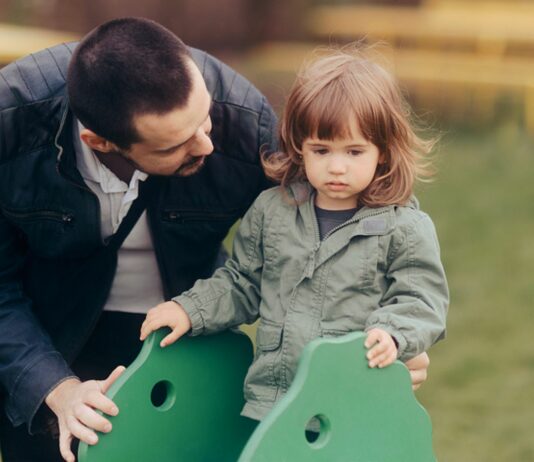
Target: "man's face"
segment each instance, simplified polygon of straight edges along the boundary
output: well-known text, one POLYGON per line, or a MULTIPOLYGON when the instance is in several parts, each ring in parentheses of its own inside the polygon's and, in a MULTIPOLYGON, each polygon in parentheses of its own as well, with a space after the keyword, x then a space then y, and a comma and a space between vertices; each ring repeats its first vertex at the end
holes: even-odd
POLYGON ((145 114, 134 116, 133 123, 142 141, 132 144, 129 150, 121 152, 122 156, 138 169, 149 174, 168 176, 172 175, 187 176, 194 174, 202 167, 206 157, 212 153, 213 145, 209 136, 212 126, 209 114, 211 103, 211 99, 202 76, 195 64, 190 62, 190 69, 193 83, 191 93, 185 107, 162 114, 145 114))

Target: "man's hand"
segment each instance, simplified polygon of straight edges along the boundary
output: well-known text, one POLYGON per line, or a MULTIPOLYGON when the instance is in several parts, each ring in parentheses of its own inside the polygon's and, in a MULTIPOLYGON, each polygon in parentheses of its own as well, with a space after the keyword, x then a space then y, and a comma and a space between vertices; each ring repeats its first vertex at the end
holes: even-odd
POLYGON ((377 366, 381 368, 385 367, 393 363, 397 357, 397 348, 393 339, 390 334, 383 330, 378 328, 375 328, 368 331, 365 343, 365 347, 369 349, 367 354, 367 358, 369 361, 369 367, 373 368, 377 366))
POLYGON ((413 390, 417 390, 421 385, 427 378, 427 372, 430 362, 428 354, 425 352, 409 360, 405 363, 409 370, 412 382, 412 386, 413 390))
POLYGON ((162 327, 169 327, 173 330, 159 343, 162 348, 173 343, 191 329, 191 322, 188 315, 180 304, 173 301, 169 301, 158 305, 147 312, 146 318, 141 327, 141 331, 140 340, 144 340, 150 333, 162 327))
POLYGON ((45 400, 50 409, 57 415, 60 434, 59 442, 61 455, 65 461, 75 462, 75 457, 71 450, 71 443, 74 437, 88 444, 94 445, 98 442, 98 438, 94 430, 106 433, 111 431, 112 427, 110 422, 95 411, 99 410, 109 415, 116 416, 119 411, 117 407, 105 394, 109 388, 122 373, 126 369, 122 366, 118 366, 104 381, 93 380, 82 382, 77 379, 68 379, 61 383, 49 393, 45 400))

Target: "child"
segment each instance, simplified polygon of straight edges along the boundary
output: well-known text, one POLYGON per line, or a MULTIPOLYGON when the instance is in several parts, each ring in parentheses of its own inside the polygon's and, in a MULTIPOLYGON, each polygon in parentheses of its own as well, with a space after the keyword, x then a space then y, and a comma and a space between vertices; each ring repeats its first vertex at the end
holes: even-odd
POLYGON ((141 339, 162 326, 169 326, 174 330, 160 342, 164 347, 191 329, 192 335, 209 334, 260 319, 257 331, 257 351, 245 381, 246 404, 241 414, 260 421, 292 383, 302 348, 314 338, 343 335, 353 331, 366 331, 369 367, 385 367, 398 358, 404 361, 425 351, 444 335, 448 292, 433 223, 412 196, 413 180, 426 173, 420 162, 432 145, 417 137, 408 122, 408 112, 393 78, 381 67, 359 52, 336 51, 319 59, 301 71, 290 93, 280 126, 281 152, 264 158, 264 166, 268 175, 282 184, 261 194, 244 217, 235 238, 232 258, 209 279, 198 281, 191 290, 150 310, 141 330, 141 339))

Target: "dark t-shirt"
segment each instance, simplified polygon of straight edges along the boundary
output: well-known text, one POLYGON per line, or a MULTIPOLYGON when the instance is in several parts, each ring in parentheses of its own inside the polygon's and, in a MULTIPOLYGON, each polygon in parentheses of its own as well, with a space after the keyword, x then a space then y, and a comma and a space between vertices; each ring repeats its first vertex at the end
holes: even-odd
POLYGON ((315 211, 319 228, 320 236, 321 240, 332 230, 336 227, 344 223, 353 217, 356 212, 358 208, 349 209, 345 210, 328 210, 320 208, 315 205, 315 211))

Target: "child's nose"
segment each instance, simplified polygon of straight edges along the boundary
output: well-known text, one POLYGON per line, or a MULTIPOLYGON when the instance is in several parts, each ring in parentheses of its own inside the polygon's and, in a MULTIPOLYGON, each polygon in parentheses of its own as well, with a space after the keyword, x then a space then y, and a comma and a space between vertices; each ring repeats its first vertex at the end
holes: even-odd
POLYGON ((333 156, 329 164, 328 169, 330 173, 335 174, 341 174, 346 172, 346 163, 342 157, 340 156, 335 156, 337 155, 333 156))

